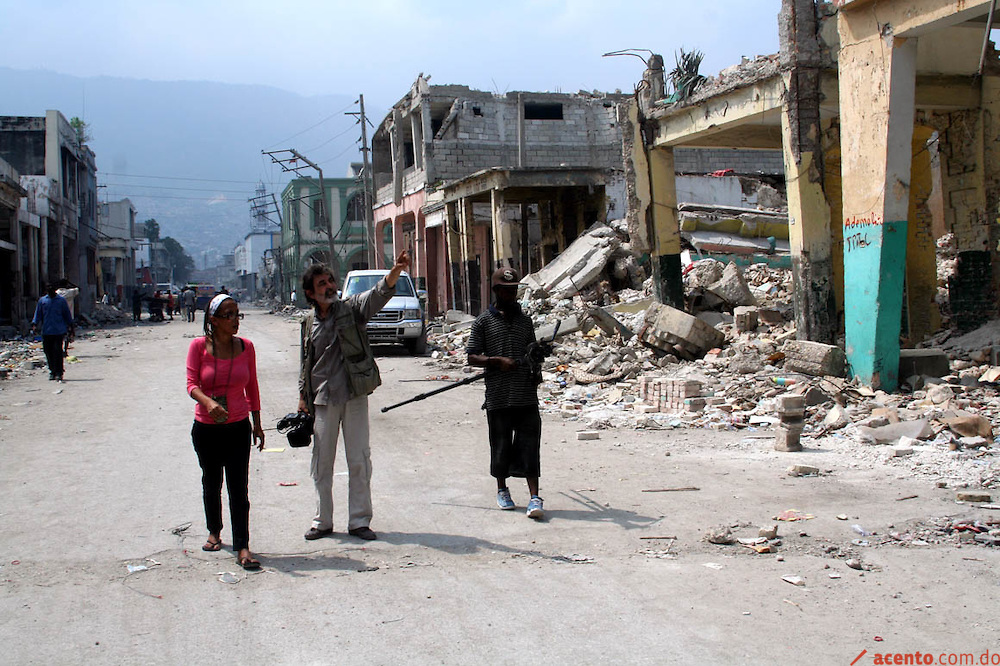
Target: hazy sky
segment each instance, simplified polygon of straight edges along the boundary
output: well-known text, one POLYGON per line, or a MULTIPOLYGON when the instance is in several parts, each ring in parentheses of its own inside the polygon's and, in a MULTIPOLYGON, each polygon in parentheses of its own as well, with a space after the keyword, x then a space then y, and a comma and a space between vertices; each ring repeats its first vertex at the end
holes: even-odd
POLYGON ((271 85, 306 95, 363 93, 373 104, 385 108, 403 96, 418 73, 431 74, 433 84, 459 83, 500 93, 511 90, 630 90, 641 75, 642 63, 634 58, 601 58, 603 52, 628 48, 645 48, 663 54, 668 67, 677 48, 699 49, 707 55, 701 72, 710 75, 746 56, 777 51, 776 17, 781 0, 617 0, 504 0, 492 3, 444 0, 429 2, 394 0, 267 2, 260 0, 92 0, 84 3, 67 0, 0 0, 0 64, 20 69, 43 69, 80 76, 110 76, 164 80, 200 80, 271 85))

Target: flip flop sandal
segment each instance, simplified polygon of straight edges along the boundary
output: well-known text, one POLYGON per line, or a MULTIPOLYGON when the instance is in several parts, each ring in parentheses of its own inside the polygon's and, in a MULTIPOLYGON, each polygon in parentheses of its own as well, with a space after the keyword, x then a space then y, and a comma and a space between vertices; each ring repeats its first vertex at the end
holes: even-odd
POLYGON ((202 546, 202 550, 208 552, 213 552, 220 551, 222 546, 221 540, 217 541, 213 541, 210 539, 202 546))
POLYGON ((238 564, 244 569, 249 571, 258 570, 261 568, 260 562, 255 559, 251 557, 244 557, 238 559, 238 564))

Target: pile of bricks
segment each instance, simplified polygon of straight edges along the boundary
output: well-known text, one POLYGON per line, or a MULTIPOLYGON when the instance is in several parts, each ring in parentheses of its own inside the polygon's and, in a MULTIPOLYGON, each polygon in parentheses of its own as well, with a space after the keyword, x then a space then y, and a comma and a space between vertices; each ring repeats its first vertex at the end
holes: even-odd
POLYGON ((688 411, 699 411, 705 407, 705 400, 702 396, 702 383, 696 380, 664 377, 646 376, 639 377, 639 393, 640 397, 650 412, 688 411))

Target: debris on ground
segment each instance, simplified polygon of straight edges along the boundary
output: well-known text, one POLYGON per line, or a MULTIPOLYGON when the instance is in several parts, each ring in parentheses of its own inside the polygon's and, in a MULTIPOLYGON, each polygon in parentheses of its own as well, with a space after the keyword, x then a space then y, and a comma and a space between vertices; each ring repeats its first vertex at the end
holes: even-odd
MULTIPOLYGON (((1000 487, 993 430, 1000 422, 1000 319, 959 337, 947 330, 900 354, 900 389, 895 393, 873 390, 847 378, 844 347, 796 339, 792 272, 766 257, 751 254, 740 267, 729 253, 721 258, 685 255, 682 269, 686 304, 683 311, 654 301, 651 278, 640 282, 641 270, 615 271, 618 260, 632 256, 623 225, 616 223, 594 226, 545 268, 525 278, 520 304, 536 325, 536 338, 550 337, 560 321, 553 354, 544 363, 539 394, 542 411, 577 422, 580 430, 701 428, 746 431, 745 447, 765 447, 791 453, 818 448, 849 452, 856 467, 886 464, 953 488, 988 489, 1000 487)), ((467 373, 466 347, 473 317, 453 311, 429 327, 430 364, 436 372, 467 373)), ((950 240, 939 241, 939 261, 948 268, 950 240)))

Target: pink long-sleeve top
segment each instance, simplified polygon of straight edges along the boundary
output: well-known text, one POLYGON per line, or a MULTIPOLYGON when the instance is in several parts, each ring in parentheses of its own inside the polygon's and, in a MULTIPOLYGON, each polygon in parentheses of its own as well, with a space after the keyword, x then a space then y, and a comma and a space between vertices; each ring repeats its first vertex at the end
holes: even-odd
MULTIPOLYGON (((243 351, 233 359, 218 359, 207 351, 206 337, 200 336, 191 342, 186 360, 187 376, 187 391, 189 396, 196 386, 209 396, 225 395, 228 414, 227 423, 235 423, 247 418, 251 411, 260 411, 259 389, 257 380, 255 351, 251 342, 244 338, 239 338, 243 344, 243 351)), ((200 403, 196 403, 195 420, 206 424, 215 424, 214 420, 200 403)))

